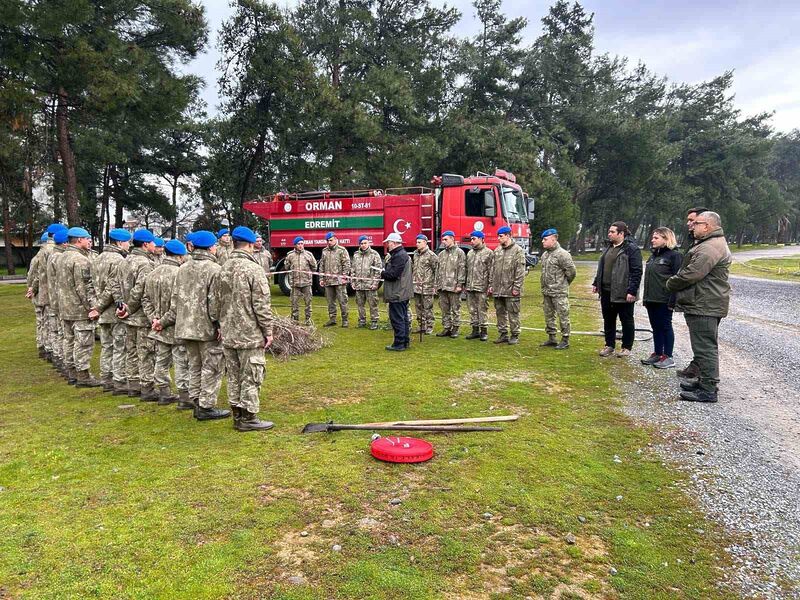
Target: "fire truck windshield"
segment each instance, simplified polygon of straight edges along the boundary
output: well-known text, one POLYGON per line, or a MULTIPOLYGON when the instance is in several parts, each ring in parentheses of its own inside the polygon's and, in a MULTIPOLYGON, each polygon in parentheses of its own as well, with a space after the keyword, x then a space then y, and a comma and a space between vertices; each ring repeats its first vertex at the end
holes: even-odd
POLYGON ((503 215, 509 222, 522 223, 526 223, 528 219, 526 208, 523 196, 521 192, 512 188, 506 187, 502 187, 502 197, 503 215))

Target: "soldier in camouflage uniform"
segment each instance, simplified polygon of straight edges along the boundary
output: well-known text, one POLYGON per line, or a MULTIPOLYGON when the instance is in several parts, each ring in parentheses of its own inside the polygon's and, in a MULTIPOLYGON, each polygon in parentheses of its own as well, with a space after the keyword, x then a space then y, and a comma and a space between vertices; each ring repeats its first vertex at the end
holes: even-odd
POLYGON ((293 321, 299 322, 299 302, 302 297, 305 308, 305 325, 312 326, 312 281, 313 277, 310 273, 316 269, 316 260, 310 252, 304 249, 304 239, 299 236, 293 240, 294 250, 287 255, 284 262, 284 270, 291 271, 285 275, 287 283, 291 290, 291 317, 293 321))
POLYGON ((153 340, 149 338, 151 324, 142 308, 142 298, 144 291, 145 279, 154 267, 152 256, 155 245, 155 237, 149 230, 139 229, 133 233, 133 248, 124 262, 119 265, 120 276, 118 282, 112 281, 112 285, 121 285, 121 289, 114 289, 115 296, 121 292, 124 299, 124 306, 116 313, 127 324, 126 352, 126 368, 129 398, 139 396, 142 401, 150 402, 158 399, 153 382, 153 374, 155 363, 155 345, 153 340))
POLYGON ((329 319, 324 326, 336 326, 336 305, 339 304, 342 320, 342 327, 349 327, 347 284, 351 269, 351 262, 347 250, 338 244, 338 240, 333 232, 328 232, 325 236, 327 245, 322 251, 322 255, 317 266, 319 272, 329 274, 320 276, 320 285, 324 286, 328 309, 329 319))
POLYGON ((47 317, 47 331, 53 356, 53 367, 66 378, 67 374, 64 364, 64 337, 63 324, 60 317, 58 298, 58 264, 65 250, 68 238, 66 227, 53 235, 55 246, 54 250, 48 257, 46 269, 49 284, 53 289, 53 293, 49 295, 49 301, 47 317))
POLYGON ((265 373, 265 349, 271 345, 273 337, 269 282, 262 268, 252 255, 257 236, 248 227, 235 227, 232 233, 234 248, 215 282, 210 310, 212 320, 219 321, 228 379, 228 396, 234 420, 234 428, 238 431, 264 431, 272 428, 274 423, 258 420, 260 406, 259 392, 265 373))
POLYGON ((97 303, 96 308, 100 314, 99 320, 101 349, 100 362, 100 373, 104 391, 112 391, 117 395, 126 395, 126 349, 127 325, 116 316, 116 309, 125 303, 122 293, 123 286, 119 283, 120 265, 125 262, 132 235, 124 229, 112 229, 109 233, 109 241, 105 246, 95 266, 95 284, 97 295, 97 303))
POLYGON ((472 330, 465 339, 479 339, 483 341, 488 340, 487 314, 488 310, 488 297, 487 293, 490 283, 491 270, 494 254, 484 243, 485 233, 476 230, 472 232, 470 238, 472 247, 466 256, 466 282, 467 300, 472 330))
POLYGON ((429 248, 427 235, 419 234, 416 239, 416 250, 411 254, 415 305, 419 328, 414 333, 432 334, 434 323, 433 305, 436 288, 436 276, 438 265, 438 256, 429 248))
POLYGON ((188 408, 190 404, 187 385, 181 390, 179 377, 184 374, 179 372, 180 368, 176 360, 175 365, 175 378, 179 396, 172 395, 170 384, 170 370, 175 352, 174 326, 157 328, 153 325, 160 320, 169 310, 174 291, 175 279, 186 252, 184 244, 177 240, 171 240, 165 244, 165 255, 162 263, 146 276, 142 301, 142 307, 151 325, 149 336, 156 345, 154 379, 159 405, 168 405, 179 400, 188 408))
POLYGON ((496 313, 499 336, 495 343, 519 344, 520 324, 520 300, 526 272, 526 263, 524 251, 512 238, 510 227, 505 226, 498 229, 498 238, 499 244, 495 250, 489 294, 493 296, 496 313))
POLYGON ((368 304, 371 323, 369 329, 374 330, 378 329, 379 314, 378 303, 378 293, 379 275, 383 267, 383 262, 378 252, 371 248, 368 236, 361 235, 359 239, 359 248, 354 254, 352 260, 352 276, 351 285, 355 291, 355 295, 358 311, 358 328, 366 327, 366 307, 368 304))
POLYGON ((543 307, 548 340, 542 343, 541 347, 553 347, 559 350, 567 349, 569 345, 570 327, 569 304, 568 296, 569 292, 569 286, 576 277, 576 269, 571 256, 558 242, 558 232, 554 229, 547 229, 542 234, 542 244, 544 251, 541 257, 541 288, 543 296, 543 307), (556 314, 560 322, 562 338, 560 342, 556 343, 556 314))
POLYGON ((464 251, 455 243, 455 235, 453 231, 444 231, 442 235, 443 250, 438 254, 437 287, 439 294, 439 301, 442 314, 442 322, 443 330, 436 337, 445 337, 458 338, 460 318, 461 295, 466 282, 466 257, 464 251))
POLYGON ((257 234, 257 239, 254 248, 253 256, 258 264, 261 266, 268 278, 268 281, 272 282, 270 275, 273 263, 272 256, 268 248, 264 248, 262 236, 258 235, 257 234))
POLYGON ((215 408, 224 371, 224 361, 223 350, 219 340, 218 324, 212 320, 209 312, 212 292, 221 268, 216 261, 217 239, 212 232, 203 230, 192 233, 191 241, 195 248, 190 259, 179 268, 175 281, 173 295, 168 312, 152 325, 155 330, 175 325, 174 340, 183 343, 186 348, 189 371, 189 397, 194 410, 194 417, 200 421, 225 418, 230 415, 230 411, 215 408))
POLYGON ((217 235, 218 239, 216 254, 216 261, 221 267, 226 262, 230 254, 232 246, 230 231, 227 227, 219 230, 217 235))
POLYGON ((53 251, 55 246, 48 229, 40 238, 40 249, 31 261, 28 269, 26 298, 33 300, 36 319, 36 340, 39 357, 50 361, 51 353, 50 340, 47 331, 47 319, 49 299, 47 274, 46 267, 48 258, 53 251))
POLYGON ((64 254, 59 261, 57 274, 59 301, 59 312, 64 324, 65 350, 65 367, 77 387, 98 387, 103 385, 91 376, 89 370, 94 344, 95 319, 99 318, 99 313, 94 309, 95 303, 94 291, 91 273, 92 265, 87 253, 91 245, 91 236, 84 228, 74 227, 68 230, 68 245, 64 254))
POLYGON ((165 240, 159 236, 154 238, 155 247, 151 257, 154 267, 161 265, 164 258, 165 250, 165 240))

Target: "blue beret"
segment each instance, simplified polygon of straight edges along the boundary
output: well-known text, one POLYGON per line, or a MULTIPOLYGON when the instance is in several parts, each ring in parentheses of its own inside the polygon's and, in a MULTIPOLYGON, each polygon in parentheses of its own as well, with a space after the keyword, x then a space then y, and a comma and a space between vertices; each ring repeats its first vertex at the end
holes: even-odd
POLYGON ((194 233, 192 232, 187 232, 184 237, 187 243, 191 243, 194 241, 192 240, 194 233))
POLYGON ((122 228, 116 228, 109 231, 109 238, 112 240, 126 242, 132 240, 132 234, 126 230, 122 228))
POLYGON ((369 240, 368 236, 364 235, 361 235, 358 239, 359 244, 363 241, 367 241, 369 240))
POLYGON ((455 238, 455 235, 453 231, 451 230, 446 230, 448 231, 444 231, 441 236, 443 238, 447 236, 449 236, 455 238))
POLYGON ((169 253, 173 255, 177 255, 182 256, 187 254, 187 250, 185 245, 180 241, 175 239, 171 239, 165 243, 165 250, 169 253))
POLYGON ((500 234, 511 234, 512 231, 510 227, 506 226, 503 226, 498 229, 497 233, 500 234))
POLYGON ((83 228, 79 227, 70 227, 67 232, 68 237, 79 238, 91 238, 91 236, 87 230, 83 228))
POLYGON ((472 232, 471 231, 470 237, 474 237, 476 238, 483 239, 485 238, 485 234, 481 231, 476 230, 472 232))
POLYGON ((244 241, 250 243, 254 243, 257 241, 257 237, 256 233, 249 228, 244 226, 237 226, 233 231, 231 235, 234 240, 244 241))
POLYGON ((48 241, 49 238, 48 233, 49 232, 45 231, 40 238, 40 243, 44 243, 48 241))
POLYGON ((333 232, 327 232, 325 235, 325 239, 326 241, 331 239, 331 238, 335 237, 335 233, 333 232))
POLYGON ((50 225, 49 225, 46 231, 49 235, 55 234, 58 231, 67 231, 67 227, 60 223, 54 223, 50 225))
POLYGON ((164 239, 160 237, 154 237, 154 240, 156 247, 164 247, 165 243, 164 239))
POLYGON ((193 245, 199 248, 206 249, 211 247, 217 244, 217 237, 212 232, 205 230, 200 230, 192 233, 191 241, 193 245))
POLYGON ((228 235, 231 233, 230 232, 229 228, 223 228, 219 230, 217 236, 220 237, 225 236, 223 235, 228 235))
POLYGON ((541 237, 543 238, 547 237, 551 235, 557 235, 558 233, 556 229, 554 228, 549 228, 542 232, 541 237))
POLYGON ((299 243, 304 242, 304 238, 301 236, 296 236, 293 241, 293 245, 297 245, 299 243))
POLYGON ((424 234, 420 234, 415 238, 418 240, 423 240, 427 242, 428 240, 427 236, 424 235, 424 234))
POLYGON ((59 230, 54 233, 53 238, 57 245, 62 245, 68 241, 68 234, 66 229, 62 229, 64 230, 59 230))
POLYGON ((147 243, 155 241, 155 237, 152 232, 146 229, 139 229, 134 232, 133 237, 133 241, 147 243))

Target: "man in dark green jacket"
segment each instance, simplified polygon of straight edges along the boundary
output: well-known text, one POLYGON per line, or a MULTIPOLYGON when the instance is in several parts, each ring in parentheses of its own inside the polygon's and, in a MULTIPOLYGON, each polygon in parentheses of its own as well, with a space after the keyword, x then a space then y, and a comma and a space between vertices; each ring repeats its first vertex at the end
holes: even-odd
POLYGON ((389 314, 390 322, 394 331, 394 342, 385 349, 392 351, 403 351, 409 348, 410 343, 408 309, 408 304, 414 293, 414 287, 411 260, 403 246, 402 237, 396 233, 390 233, 384 242, 389 252, 386 261, 385 267, 379 276, 385 281, 384 292, 384 299, 389 305, 389 314))
POLYGON ((666 288, 676 294, 675 311, 683 312, 690 334, 690 341, 699 373, 697 380, 688 380, 681 383, 680 398, 687 401, 706 402, 717 402, 719 377, 718 329, 721 319, 727 316, 730 297, 730 287, 728 280, 731 256, 721 225, 721 218, 716 212, 706 211, 695 217, 693 235, 696 242, 689 250, 678 273, 667 280, 666 288))

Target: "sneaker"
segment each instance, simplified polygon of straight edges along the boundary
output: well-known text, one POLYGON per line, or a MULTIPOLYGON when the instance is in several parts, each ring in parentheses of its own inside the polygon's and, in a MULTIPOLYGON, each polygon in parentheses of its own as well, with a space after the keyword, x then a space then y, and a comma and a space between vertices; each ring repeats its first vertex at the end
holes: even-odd
POLYGON ((715 391, 709 391, 701 389, 694 391, 683 391, 679 393, 679 398, 684 401, 706 403, 716 403, 718 400, 718 393, 715 391))
POLYGON ((675 368, 675 363, 672 357, 667 356, 663 355, 659 361, 653 364, 653 368, 664 369, 675 368))
POLYGON ((653 352, 648 358, 641 359, 641 363, 644 365, 653 365, 661 360, 662 356, 653 352))
POLYGON ((599 351, 599 355, 602 357, 606 357, 611 356, 614 352, 614 348, 607 346, 606 346, 601 350, 599 351))
POLYGON ((624 349, 622 349, 616 353, 616 357, 619 358, 626 358, 631 356, 632 355, 631 350, 623 348, 624 349))

